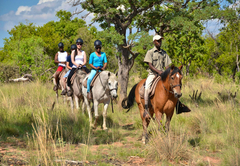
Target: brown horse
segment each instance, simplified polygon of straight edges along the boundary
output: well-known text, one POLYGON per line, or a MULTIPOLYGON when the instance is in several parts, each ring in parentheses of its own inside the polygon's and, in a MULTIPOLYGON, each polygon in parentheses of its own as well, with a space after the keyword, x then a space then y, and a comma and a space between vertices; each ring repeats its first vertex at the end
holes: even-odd
POLYGON ((144 114, 144 99, 141 98, 139 92, 140 89, 143 85, 146 80, 146 79, 140 81, 138 84, 134 85, 129 94, 129 96, 122 101, 122 107, 126 109, 130 109, 134 102, 134 96, 138 106, 142 120, 143 126, 143 133, 142 140, 144 144, 146 143, 147 135, 147 128, 154 113, 159 126, 160 127, 163 114, 165 113, 166 115, 166 122, 165 126, 166 132, 169 131, 170 122, 174 112, 174 108, 177 104, 178 98, 180 98, 182 94, 181 90, 182 71, 181 73, 182 65, 178 68, 173 65, 166 70, 166 71, 161 74, 161 80, 157 83, 155 91, 155 94, 150 98, 150 102, 148 103, 149 113, 146 117, 144 114), (126 103, 127 100, 127 105, 126 103))

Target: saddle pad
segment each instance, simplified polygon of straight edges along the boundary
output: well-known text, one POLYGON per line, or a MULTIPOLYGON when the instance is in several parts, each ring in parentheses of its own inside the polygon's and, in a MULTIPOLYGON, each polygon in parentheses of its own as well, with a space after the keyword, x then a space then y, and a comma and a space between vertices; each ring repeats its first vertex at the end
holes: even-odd
POLYGON ((73 84, 75 78, 77 73, 75 72, 77 71, 76 69, 70 80, 71 84, 73 84))
MULTIPOLYGON (((63 74, 63 71, 65 70, 62 70, 59 75, 59 77, 60 79, 63 74)), ((52 78, 55 78, 56 72, 52 75, 52 78)))
POLYGON ((83 69, 76 69, 72 77, 71 78, 70 82, 71 82, 72 85, 73 83, 78 71, 80 70, 86 73, 87 72, 83 69))
MULTIPOLYGON (((156 76, 158 77, 155 77, 152 84, 150 88, 149 97, 150 99, 155 93, 155 89, 157 84, 161 78, 161 76, 156 76)), ((140 89, 139 92, 141 98, 144 99, 145 87, 145 81, 143 85, 140 89)))
MULTIPOLYGON (((90 85, 90 87, 93 87, 94 85, 94 83, 96 79, 100 73, 101 72, 97 72, 92 81, 90 85)), ((87 88, 87 84, 88 76, 87 77, 83 84, 84 87, 87 88)))

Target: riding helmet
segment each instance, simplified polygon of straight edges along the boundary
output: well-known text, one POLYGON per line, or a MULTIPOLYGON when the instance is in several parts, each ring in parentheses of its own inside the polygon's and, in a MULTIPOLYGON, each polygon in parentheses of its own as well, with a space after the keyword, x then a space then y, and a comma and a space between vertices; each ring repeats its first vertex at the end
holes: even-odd
POLYGON ((71 46, 71 50, 76 49, 77 49, 77 48, 76 44, 72 44, 71 46))
POLYGON ((101 46, 102 48, 102 42, 100 40, 96 40, 94 43, 94 47, 96 48, 96 46, 101 46))
POLYGON ((61 41, 58 45, 59 49, 61 47, 64 47, 64 45, 61 41))
POLYGON ((80 38, 79 37, 76 41, 76 43, 82 43, 83 45, 83 40, 80 38))

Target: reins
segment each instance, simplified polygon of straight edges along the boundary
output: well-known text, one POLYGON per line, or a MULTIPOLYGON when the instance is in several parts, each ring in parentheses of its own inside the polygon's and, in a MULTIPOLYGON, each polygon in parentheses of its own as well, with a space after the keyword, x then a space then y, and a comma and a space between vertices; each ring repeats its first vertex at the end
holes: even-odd
MULTIPOLYGON (((110 93, 112 90, 117 90, 117 88, 110 89, 109 87, 109 95, 111 99, 112 111, 113 114, 114 112, 113 108, 113 104, 112 100, 113 100, 110 93)), ((101 79, 100 77, 100 73, 99 75, 100 81, 102 85, 104 88, 104 91, 106 91, 106 87, 104 87, 101 79)), ((99 72, 98 70, 97 72, 99 72)))

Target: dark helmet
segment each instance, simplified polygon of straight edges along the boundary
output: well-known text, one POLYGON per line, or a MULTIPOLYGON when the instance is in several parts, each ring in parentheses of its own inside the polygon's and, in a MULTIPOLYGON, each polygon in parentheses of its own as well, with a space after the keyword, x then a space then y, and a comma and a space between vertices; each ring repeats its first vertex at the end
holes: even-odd
POLYGON ((83 40, 80 38, 79 37, 76 41, 76 43, 82 43, 83 45, 83 40))
POLYGON ((96 46, 101 46, 102 48, 102 42, 100 40, 96 40, 94 43, 94 47, 96 48, 96 46))
POLYGON ((58 45, 59 49, 61 47, 64 47, 64 45, 61 41, 58 45))
POLYGON ((77 48, 76 44, 72 44, 71 46, 71 50, 76 49, 77 49, 77 48))

